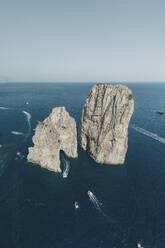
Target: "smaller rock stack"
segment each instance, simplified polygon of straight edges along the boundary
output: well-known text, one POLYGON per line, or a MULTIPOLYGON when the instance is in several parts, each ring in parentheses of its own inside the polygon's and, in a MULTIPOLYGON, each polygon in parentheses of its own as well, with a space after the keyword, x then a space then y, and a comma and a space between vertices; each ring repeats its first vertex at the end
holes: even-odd
POLYGON ((55 107, 52 112, 44 121, 39 123, 36 128, 35 133, 32 139, 35 147, 29 147, 29 153, 27 158, 29 162, 35 163, 40 165, 40 166, 48 169, 55 172, 61 172, 60 163, 60 151, 62 151, 69 157, 74 158, 78 156, 77 151, 77 133, 75 120, 71 117, 64 107, 55 107))

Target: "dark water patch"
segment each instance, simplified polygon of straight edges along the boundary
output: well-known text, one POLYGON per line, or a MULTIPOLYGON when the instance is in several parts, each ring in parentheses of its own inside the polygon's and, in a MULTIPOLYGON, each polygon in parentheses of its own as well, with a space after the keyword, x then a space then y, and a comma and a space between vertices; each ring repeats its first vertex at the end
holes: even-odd
MULTIPOLYGON (((1 86, 0 106, 6 106, 11 110, 1 110, 0 132, 4 134, 0 138, 3 145, 0 151, 0 217, 1 221, 0 228, 0 247, 9 248, 13 247, 30 248, 77 247, 83 248, 94 247, 108 248, 113 247, 121 248, 125 247, 129 248, 136 247, 138 241, 145 247, 165 247, 165 220, 164 211, 165 205, 164 182, 165 169, 164 144, 131 128, 129 130, 128 149, 124 165, 116 166, 96 164, 84 151, 79 148, 77 159, 66 158, 70 164, 69 174, 66 180, 61 175, 46 170, 37 165, 30 164, 25 159, 28 152, 28 147, 32 145, 32 136, 37 123, 45 119, 55 106, 65 106, 78 123, 84 103, 92 84, 6 84, 1 86), (114 221, 110 222, 96 209, 90 201, 87 193, 88 189, 92 191, 101 204, 101 210, 114 221), (28 123, 22 110, 31 114, 31 132, 27 139, 11 134, 12 129, 27 134, 28 130, 28 123), (25 156, 23 159, 15 159, 18 151, 25 156), (75 200, 79 203, 80 208, 76 211, 74 205, 75 200)), ((165 85, 150 85, 128 84, 133 91, 135 102, 135 111, 130 124, 135 123, 139 127, 161 137, 165 137, 165 117, 156 115, 155 110, 165 108, 165 85)))

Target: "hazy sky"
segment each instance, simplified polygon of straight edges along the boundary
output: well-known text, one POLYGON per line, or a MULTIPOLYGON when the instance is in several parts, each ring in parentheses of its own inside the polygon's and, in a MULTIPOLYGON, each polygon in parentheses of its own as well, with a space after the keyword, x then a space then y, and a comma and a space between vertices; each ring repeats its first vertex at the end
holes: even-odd
POLYGON ((80 82, 89 81, 119 81, 123 80, 130 81, 165 81, 165 0, 0 0, 0 81, 55 81, 53 82, 68 81, 80 82))

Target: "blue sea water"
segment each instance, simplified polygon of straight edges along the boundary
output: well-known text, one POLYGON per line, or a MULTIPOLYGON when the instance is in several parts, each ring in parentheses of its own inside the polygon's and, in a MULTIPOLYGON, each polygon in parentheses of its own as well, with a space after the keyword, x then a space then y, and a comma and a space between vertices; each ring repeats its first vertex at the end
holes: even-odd
POLYGON ((9 84, 0 84, 0 142, 3 146, 0 151, 0 247, 5 248, 126 248, 135 248, 139 242, 146 248, 165 248, 165 143, 165 115, 157 115, 156 110, 161 109, 165 110, 165 84, 144 84, 136 83, 127 85, 134 91, 135 109, 129 128, 129 144, 125 164, 121 166, 101 165, 94 163, 87 154, 79 148, 79 155, 77 159, 69 159, 70 164, 68 177, 64 178, 60 175, 41 168, 26 161, 27 148, 32 145, 32 138, 36 125, 50 114, 52 109, 57 106, 65 106, 67 110, 75 119, 78 125, 85 100, 93 84, 49 83, 13 83, 9 84), (94 200, 89 198, 87 193, 88 189, 94 193, 94 200), (79 204, 79 209, 75 209, 74 204, 76 200, 79 204), (24 135, 15 135, 12 131, 24 133, 24 135), (22 157, 15 155, 18 151, 26 157, 22 157))

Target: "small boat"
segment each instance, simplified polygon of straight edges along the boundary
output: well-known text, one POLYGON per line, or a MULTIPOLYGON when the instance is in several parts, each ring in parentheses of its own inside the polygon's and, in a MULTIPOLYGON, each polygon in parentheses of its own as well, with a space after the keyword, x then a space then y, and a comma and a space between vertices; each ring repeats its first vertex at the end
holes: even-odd
POLYGON ((144 248, 138 241, 137 246, 137 248, 144 248))
POLYGON ((80 208, 79 207, 79 205, 77 201, 74 203, 75 210, 76 209, 80 208))
POLYGON ((164 114, 164 111, 162 110, 157 110, 156 112, 159 114, 164 114))
POLYGON ((21 160, 25 158, 25 156, 21 154, 22 153, 18 151, 17 153, 16 151, 16 156, 15 160, 21 160))
POLYGON ((68 174, 64 172, 63 172, 62 176, 64 177, 62 178, 67 178, 68 174))
POLYGON ((89 190, 88 189, 88 194, 89 196, 93 196, 93 193, 89 190))

